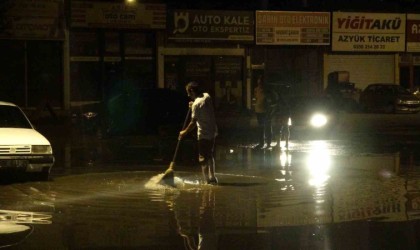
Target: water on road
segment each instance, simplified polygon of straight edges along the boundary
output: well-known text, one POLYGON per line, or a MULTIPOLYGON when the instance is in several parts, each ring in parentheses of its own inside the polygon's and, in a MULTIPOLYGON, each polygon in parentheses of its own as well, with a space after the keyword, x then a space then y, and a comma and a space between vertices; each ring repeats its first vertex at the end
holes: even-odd
POLYGON ((194 165, 178 166, 175 171, 175 188, 155 182, 168 165, 164 164, 145 165, 139 164, 105 166, 105 162, 68 167, 64 162, 58 164, 51 180, 47 182, 27 181, 0 185, 0 247, 10 246, 19 249, 239 249, 418 249, 420 245, 420 171, 419 148, 415 145, 383 145, 379 147, 356 141, 320 141, 292 141, 289 149, 253 150, 249 145, 219 147, 217 151, 217 168, 219 184, 214 186, 200 183, 200 170, 194 165))

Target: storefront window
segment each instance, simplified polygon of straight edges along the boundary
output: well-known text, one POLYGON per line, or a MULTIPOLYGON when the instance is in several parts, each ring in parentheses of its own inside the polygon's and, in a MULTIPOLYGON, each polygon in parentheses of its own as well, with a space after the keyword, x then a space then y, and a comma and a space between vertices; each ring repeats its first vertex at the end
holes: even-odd
POLYGON ((126 60, 124 66, 124 81, 138 88, 151 88, 156 87, 155 76, 155 64, 153 60, 126 60))
POLYGON ((242 78, 242 59, 239 57, 223 57, 222 56, 214 58, 215 84, 215 91, 216 107, 222 109, 241 108, 242 88, 243 83, 242 78))
POLYGON ((228 56, 165 56, 165 87, 181 91, 185 91, 185 85, 190 81, 198 81, 203 87, 213 98, 215 107, 219 110, 238 110, 242 108, 244 88, 242 67, 243 61, 242 57, 228 56))
POLYGON ((155 40, 153 33, 132 33, 128 32, 124 34, 124 60, 125 58, 124 66, 124 70, 123 77, 124 81, 135 87, 140 88, 151 88, 156 87, 156 81, 154 47, 155 40))
POLYGON ((26 106, 25 99, 26 94, 25 81, 25 66, 24 41, 20 41, 0 40, 0 100, 5 101, 13 102, 21 106, 26 106))
POLYGON ((99 50, 99 41, 97 33, 92 31, 86 32, 71 32, 70 37, 70 57, 71 55, 70 74, 71 83, 70 87, 71 91, 70 96, 72 103, 78 102, 95 101, 101 100, 102 96, 101 78, 99 50))
POLYGON ((71 66, 71 74, 70 76, 72 80, 71 89, 71 98, 72 102, 85 101, 96 101, 101 100, 102 92, 99 75, 100 75, 100 64, 97 62, 72 62, 70 68, 71 66))
POLYGON ((53 106, 58 107, 62 107, 63 103, 63 88, 62 65, 62 48, 60 42, 48 41, 28 41, 27 44, 28 80, 28 105, 32 107, 38 106, 40 102, 48 101, 53 106))
POLYGON ((48 100, 52 106, 59 107, 63 106, 63 88, 62 65, 62 49, 61 42, 49 41, 6 41, 0 41, 1 54, 0 61, 0 99, 3 100, 13 102, 23 107, 35 107, 42 101, 48 100))

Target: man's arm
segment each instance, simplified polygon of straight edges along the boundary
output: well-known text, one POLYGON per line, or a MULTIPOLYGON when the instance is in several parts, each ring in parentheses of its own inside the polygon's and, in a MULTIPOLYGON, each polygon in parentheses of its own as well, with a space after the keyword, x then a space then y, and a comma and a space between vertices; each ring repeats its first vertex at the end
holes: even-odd
POLYGON ((179 139, 180 140, 187 134, 196 127, 196 121, 195 119, 191 119, 190 123, 188 125, 184 130, 180 131, 179 136, 178 140, 179 139))

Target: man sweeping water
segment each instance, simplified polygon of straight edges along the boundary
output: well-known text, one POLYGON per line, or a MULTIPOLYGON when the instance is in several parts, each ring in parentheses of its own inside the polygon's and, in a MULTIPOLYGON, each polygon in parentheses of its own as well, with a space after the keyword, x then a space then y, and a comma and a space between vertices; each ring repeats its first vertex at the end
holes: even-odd
POLYGON ((187 127, 179 132, 179 141, 197 126, 198 151, 199 163, 201 165, 204 182, 208 184, 217 184, 218 181, 215 175, 215 160, 214 156, 215 146, 215 139, 218 133, 213 104, 212 100, 209 94, 204 92, 203 91, 197 82, 191 82, 187 84, 186 89, 188 96, 193 100, 189 104, 191 110, 191 120, 187 127))

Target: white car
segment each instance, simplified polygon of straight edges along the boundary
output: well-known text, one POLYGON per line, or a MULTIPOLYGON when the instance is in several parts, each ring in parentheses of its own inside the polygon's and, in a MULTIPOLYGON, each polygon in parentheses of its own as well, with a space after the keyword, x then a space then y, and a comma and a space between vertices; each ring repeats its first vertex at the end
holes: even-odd
POLYGON ((2 172, 9 173, 32 173, 44 180, 48 180, 49 174, 55 160, 50 142, 41 134, 35 130, 32 124, 22 110, 16 105, 12 103, 0 101, 0 177, 2 172))

